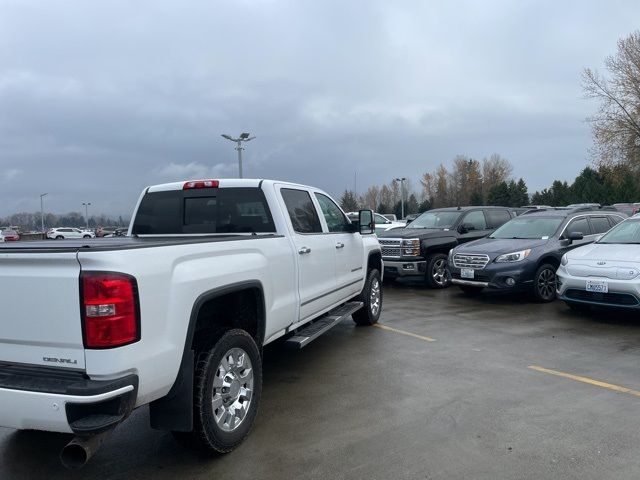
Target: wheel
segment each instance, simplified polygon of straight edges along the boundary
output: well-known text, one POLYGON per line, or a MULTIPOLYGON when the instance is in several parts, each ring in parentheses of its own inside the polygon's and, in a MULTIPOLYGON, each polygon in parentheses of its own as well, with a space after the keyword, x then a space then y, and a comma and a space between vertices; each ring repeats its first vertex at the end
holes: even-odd
POLYGON ((194 376, 194 389, 193 430, 189 432, 171 432, 178 442, 186 446, 215 453, 228 453, 238 446, 250 432, 256 417, 261 396, 262 382, 262 365, 259 349, 252 337, 245 330, 233 329, 224 333, 211 349, 198 353, 194 376))
POLYGON ((65 238, 61 235, 59 235, 55 237, 56 240, 60 240, 65 238))
POLYGON ((449 286, 451 281, 451 275, 448 268, 448 257, 444 254, 435 254, 427 257, 427 261, 426 282, 429 287, 434 288, 445 288, 449 286))
POLYGON ((556 297, 556 287, 557 283, 556 278, 556 267, 550 264, 543 264, 538 268, 534 277, 533 294, 535 300, 545 303, 553 301, 556 297))
POLYGON ((91 238, 91 236, 89 235, 84 235, 83 238, 88 239, 86 238, 91 238))
POLYGON ((359 310, 353 313, 352 317, 355 323, 362 326, 371 325, 377 323, 381 313, 383 296, 381 287, 380 272, 376 269, 372 269, 368 273, 362 292, 358 300, 363 302, 363 307, 359 310))
POLYGON ((468 295, 477 295, 481 293, 483 289, 479 287, 476 287, 464 285, 458 285, 458 286, 462 292, 468 295))
POLYGON ((568 302, 568 301, 564 303, 573 311, 577 313, 582 313, 582 314, 590 312, 591 308, 590 305, 573 302, 568 302))

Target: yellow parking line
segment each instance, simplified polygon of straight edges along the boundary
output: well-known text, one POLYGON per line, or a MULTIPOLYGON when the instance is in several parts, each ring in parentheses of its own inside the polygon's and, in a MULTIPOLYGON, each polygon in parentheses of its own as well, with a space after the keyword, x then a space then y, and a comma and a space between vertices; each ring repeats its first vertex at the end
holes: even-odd
POLYGON ((533 365, 528 367, 528 368, 536 371, 553 375, 566 378, 577 381, 607 389, 640 397, 640 391, 596 380, 590 378, 553 370, 533 365))
POLYGON ((379 323, 372 325, 381 329, 397 333, 415 338, 425 341, 430 342, 437 341, 430 337, 420 335, 394 328, 379 323))

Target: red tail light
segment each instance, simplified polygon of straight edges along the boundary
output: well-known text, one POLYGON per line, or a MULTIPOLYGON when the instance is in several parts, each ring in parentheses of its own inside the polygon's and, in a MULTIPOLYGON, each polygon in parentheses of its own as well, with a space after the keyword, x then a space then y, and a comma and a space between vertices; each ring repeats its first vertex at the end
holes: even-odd
POLYGON ((198 180, 196 181, 192 181, 186 182, 183 186, 183 190, 195 189, 208 188, 219 188, 219 180, 198 180))
POLYGON ((81 276, 82 314, 84 337, 84 344, 86 348, 111 348, 121 346, 138 341, 140 337, 139 306, 136 281, 134 277, 125 274, 104 272, 83 272, 81 276))

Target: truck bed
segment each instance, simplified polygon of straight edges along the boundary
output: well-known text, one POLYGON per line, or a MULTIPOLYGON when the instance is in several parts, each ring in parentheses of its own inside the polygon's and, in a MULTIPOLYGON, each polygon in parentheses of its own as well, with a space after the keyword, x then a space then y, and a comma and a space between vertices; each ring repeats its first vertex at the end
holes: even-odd
POLYGON ((181 236, 146 237, 114 237, 83 239, 47 240, 0 243, 0 253, 58 253, 82 250, 105 251, 183 245, 188 244, 257 239, 262 238, 273 238, 280 237, 280 235, 270 234, 246 235, 235 234, 231 235, 181 236))

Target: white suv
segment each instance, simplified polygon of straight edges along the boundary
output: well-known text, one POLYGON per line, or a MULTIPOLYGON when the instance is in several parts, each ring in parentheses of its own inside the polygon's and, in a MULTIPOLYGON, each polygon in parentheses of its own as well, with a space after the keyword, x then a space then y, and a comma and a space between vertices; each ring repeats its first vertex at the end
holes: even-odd
POLYGON ((52 239, 66 239, 89 238, 94 238, 95 234, 92 232, 87 230, 83 230, 76 228, 69 228, 66 227, 62 228, 52 228, 47 231, 47 238, 52 239))
POLYGON ((577 310, 585 310, 593 306, 639 309, 640 305, 640 218, 634 217, 625 220, 611 229, 595 243, 580 247, 566 253, 561 260, 561 265, 557 272, 559 297, 571 308, 577 310))

